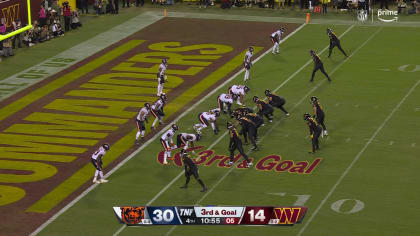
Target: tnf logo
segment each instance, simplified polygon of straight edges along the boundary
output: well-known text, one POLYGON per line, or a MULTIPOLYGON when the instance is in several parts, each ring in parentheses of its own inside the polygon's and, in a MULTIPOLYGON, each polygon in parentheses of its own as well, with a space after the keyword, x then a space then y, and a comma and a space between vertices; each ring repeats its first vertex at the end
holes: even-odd
POLYGON ((0 17, 1 18, 5 18, 6 20, 5 24, 6 24, 7 27, 11 27, 13 21, 19 18, 19 12, 20 4, 15 4, 13 5, 12 5, 2 9, 2 15, 4 16, 0 17))

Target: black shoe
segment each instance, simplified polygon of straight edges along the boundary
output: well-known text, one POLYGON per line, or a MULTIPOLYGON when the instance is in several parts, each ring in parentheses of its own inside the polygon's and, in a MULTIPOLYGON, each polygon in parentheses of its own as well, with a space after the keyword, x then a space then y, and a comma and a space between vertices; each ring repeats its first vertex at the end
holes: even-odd
POLYGON ((202 192, 206 192, 207 190, 207 188, 205 187, 201 190, 199 191, 202 192))
POLYGON ((312 78, 309 82, 313 82, 312 78))
POLYGON ((185 189, 189 186, 185 185, 180 187, 181 189, 185 189))
POLYGON ((214 130, 214 134, 217 135, 219 132, 219 130, 214 130))

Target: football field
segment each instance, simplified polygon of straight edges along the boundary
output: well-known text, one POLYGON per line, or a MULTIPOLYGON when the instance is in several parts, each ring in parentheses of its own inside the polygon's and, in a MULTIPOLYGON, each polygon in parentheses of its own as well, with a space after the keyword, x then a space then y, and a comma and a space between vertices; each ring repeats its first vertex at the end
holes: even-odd
MULTIPOLYGON (((420 235, 419 220, 420 216, 418 180, 420 176, 418 169, 420 145, 420 94, 419 29, 415 27, 318 24, 288 24, 288 36, 280 43, 280 54, 271 54, 269 36, 279 23, 261 24, 252 22, 259 31, 253 34, 237 26, 239 42, 226 56, 221 53, 215 68, 207 67, 190 81, 198 79, 207 82, 207 90, 192 82, 183 87, 182 94, 201 94, 190 103, 177 92, 168 90, 175 98, 169 101, 168 107, 169 116, 164 128, 150 136, 143 146, 133 146, 136 129, 133 121, 106 120, 121 128, 114 130, 122 133, 114 137, 119 164, 112 166, 106 158, 114 152, 113 145, 104 159, 108 167, 104 169, 110 183, 90 185, 72 201, 34 232, 40 235, 180 235, 230 236, 235 235, 331 235, 350 236, 367 235, 371 236, 420 235), (231 168, 227 167, 229 137, 225 122, 234 120, 223 113, 217 120, 221 131, 216 136, 210 128, 205 129, 193 156, 198 164, 201 178, 208 187, 207 193, 200 192, 200 185, 192 178, 188 189, 179 189, 185 182, 184 171, 178 149, 172 152, 175 159, 168 165, 162 165, 162 147, 159 141, 160 135, 176 122, 180 132, 194 133, 193 124, 198 123, 197 114, 217 107, 217 96, 228 91, 232 84, 243 84, 244 72, 240 64, 249 44, 257 49, 248 84, 250 91, 245 97, 246 107, 254 107, 252 96, 264 97, 264 90, 269 89, 286 99, 285 107, 290 113, 289 117, 275 108, 274 121, 259 128, 259 151, 251 151, 251 145, 244 148, 255 164, 250 168, 244 168, 241 157, 231 168), (163 226, 127 227, 117 221, 112 206, 141 206, 145 205, 160 206, 207 205, 272 206, 307 206, 308 210, 302 222, 291 227, 209 226, 163 226), (316 95, 325 110, 325 121, 329 134, 320 139, 320 150, 315 155, 307 152, 312 148, 308 128, 303 118, 304 113, 313 113, 309 98, 316 95), (309 49, 315 50, 322 59, 326 71, 333 80, 330 84, 319 70, 314 82, 310 82, 313 65, 309 49), (335 31, 348 58, 335 48, 331 58, 327 58, 329 41, 326 31, 328 27, 335 31)), ((119 47, 130 54, 107 51, 115 59, 124 54, 122 61, 135 55, 129 50, 147 50, 139 39, 165 41, 164 37, 148 38, 147 33, 154 33, 153 23, 140 34, 131 36, 119 47)), ((212 37, 204 35, 191 39, 178 39, 178 35, 168 39, 192 45, 234 44, 235 37, 221 33, 212 37)), ((94 168, 89 166, 81 177, 80 186, 93 176, 94 168)), ((134 93, 121 91, 112 96, 112 89, 108 96, 129 100, 134 93)), ((178 18, 166 18, 156 24, 176 25, 178 18)), ((217 60, 214 52, 196 60, 217 60)), ((106 66, 115 71, 118 64, 109 59, 106 66)), ((215 23, 235 26, 234 21, 220 21, 215 23)), ((34 204, 29 208, 35 211, 46 205, 34 204)), ((85 96, 80 92, 65 92, 75 97, 85 96)), ((93 70, 85 76, 91 78, 99 74, 93 70)), ((90 153, 85 155, 84 164, 88 164, 90 153)), ((43 107, 52 110, 53 106, 42 103, 43 107)), ((175 30, 180 36, 185 28, 175 30)), ((145 100, 134 100, 140 106, 145 100)), ((95 136, 85 136, 81 142, 95 136)), ((175 82, 168 88, 177 88, 175 82)), ((124 118, 134 118, 131 113, 124 118)), ((222 46, 213 47, 223 51, 222 46)), ((107 60, 105 55, 99 60, 107 60)))

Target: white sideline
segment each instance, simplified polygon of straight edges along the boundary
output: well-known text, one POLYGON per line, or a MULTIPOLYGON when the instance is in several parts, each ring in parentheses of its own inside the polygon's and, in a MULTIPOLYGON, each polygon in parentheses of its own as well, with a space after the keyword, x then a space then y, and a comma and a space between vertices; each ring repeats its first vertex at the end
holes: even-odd
MULTIPOLYGON (((298 233, 297 236, 301 236, 304 231, 305 231, 307 227, 323 206, 329 198, 334 192, 338 186, 354 165, 360 158, 367 148, 372 142, 378 134, 383 128, 393 115, 405 101, 408 97, 420 83, 419 79, 410 89, 405 95, 399 103, 395 106, 391 112, 381 124, 369 139, 361 150, 355 157, 353 160, 334 185, 328 193, 315 210, 314 212, 305 224, 298 233)), ((380 28, 373 36, 377 34, 382 28, 380 28)), ((365 42, 362 46, 366 44, 368 42, 365 42)), ((368 40, 372 38, 372 36, 368 39, 368 40)))
MULTIPOLYGON (((194 105, 197 105, 214 93, 226 84, 235 78, 241 73, 245 70, 243 69, 239 71, 222 84, 213 90, 207 95, 194 105)), ((184 171, 182 171, 167 185, 150 201, 145 205, 149 205, 152 203, 163 193, 176 181, 183 175, 184 171)), ((281 44, 282 43, 297 32, 303 28, 306 24, 302 24, 302 25, 285 37, 280 43, 281 44)), ((229 133, 226 131, 214 142, 211 144, 209 148, 213 147, 229 133)), ((262 57, 271 52, 272 48, 270 48, 252 62, 254 64, 262 58, 262 57)), ((120 229, 113 234, 113 236, 117 236, 120 233, 125 229, 126 225, 123 225, 120 229)), ((186 112, 182 114, 186 114, 188 112, 186 112)))
MULTIPOLYGON (((233 75, 231 77, 198 101, 198 102, 194 104, 172 122, 165 127, 158 133, 156 134, 139 148, 131 154, 125 159, 107 173, 104 177, 107 178, 122 166, 136 155, 165 131, 170 127, 171 123, 175 123, 178 121, 188 113, 221 88, 230 82, 245 70, 243 68, 233 75)), ((30 236, 35 236, 62 214, 66 211, 95 188, 99 184, 93 184, 68 204, 30 234, 30 236)), ((145 205, 149 205, 152 203, 172 185, 183 173, 183 171, 169 183, 153 198, 145 205)), ((307 24, 303 24, 290 34, 285 37, 280 43, 284 42, 288 38, 304 27, 307 24)), ((268 50, 253 61, 253 64, 259 60, 271 50, 271 48, 268 50)), ((120 229, 112 235, 118 235, 127 225, 123 225, 120 229)), ((224 138, 223 134, 218 140, 224 138)))
MULTIPOLYGON (((195 204, 196 205, 197 205, 202 201, 221 183, 235 168, 232 167, 199 199, 195 204)), ((278 90, 283 86, 295 76, 308 65, 313 61, 311 60, 310 60, 306 63, 294 73, 290 76, 282 83, 275 89, 272 91, 275 92, 278 90)), ((292 107, 291 111, 295 110, 303 101, 306 98, 316 90, 325 80, 321 81, 317 86, 312 89, 306 94, 305 94, 301 100, 292 107)), ((271 127, 257 143, 261 143, 273 130, 279 124, 281 120, 276 121, 271 127)), ((165 235, 165 236, 169 236, 177 227, 177 225, 174 225, 165 235)), ((351 25, 341 36, 340 34, 340 38, 343 36, 355 26, 351 25)), ((336 67, 331 74, 333 74, 348 58, 345 60, 337 66, 336 67)), ((320 54, 324 52, 330 46, 328 46, 321 50, 320 54)), ((225 135, 227 134, 227 130, 224 134, 225 135)), ((250 153, 250 149, 247 153, 248 154, 250 153)))

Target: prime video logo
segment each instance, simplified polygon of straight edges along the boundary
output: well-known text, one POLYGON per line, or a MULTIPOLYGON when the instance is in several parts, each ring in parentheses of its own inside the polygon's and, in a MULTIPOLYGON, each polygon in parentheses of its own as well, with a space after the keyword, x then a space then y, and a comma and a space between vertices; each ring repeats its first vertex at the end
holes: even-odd
POLYGON ((387 22, 393 22, 393 21, 397 22, 398 18, 398 13, 397 11, 383 10, 379 9, 378 12, 378 18, 380 21, 387 22), (381 17, 386 16, 393 16, 393 18, 391 19, 385 19, 380 17, 383 16, 381 17))

